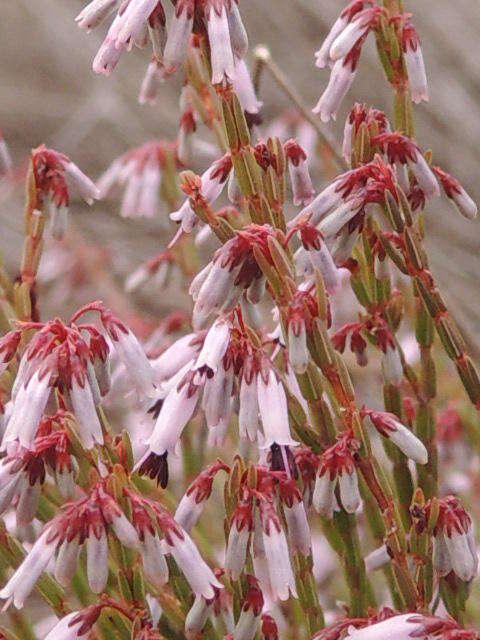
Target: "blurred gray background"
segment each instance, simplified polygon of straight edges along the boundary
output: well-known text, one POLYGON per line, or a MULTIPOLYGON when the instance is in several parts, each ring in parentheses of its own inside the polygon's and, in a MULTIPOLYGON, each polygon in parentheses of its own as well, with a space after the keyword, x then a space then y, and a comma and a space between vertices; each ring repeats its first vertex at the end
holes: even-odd
MULTIPOLYGON (((157 105, 141 107, 137 102, 138 91, 150 54, 145 50, 124 54, 113 76, 107 79, 91 72, 91 62, 106 31, 105 24, 89 35, 77 28, 74 19, 85 3, 80 0, 3 0, 0 45, 0 127, 18 167, 25 163, 30 148, 43 142, 69 155, 90 177, 97 178, 115 156, 152 138, 174 136, 178 115, 179 76, 163 86, 157 105)), ((430 103, 415 108, 417 139, 422 147, 432 149, 436 161, 458 178, 476 200, 480 199, 479 163, 480 157, 480 60, 478 38, 480 30, 480 3, 476 0, 405 0, 406 10, 412 11, 422 41, 430 88, 430 103)), ((122 306, 121 282, 126 272, 164 247, 165 237, 154 224, 118 218, 118 199, 111 207, 98 202, 91 210, 81 205, 73 207, 76 242, 64 245, 64 269, 85 285, 85 300, 92 295, 106 297, 113 306, 122 306), (72 264, 79 261, 83 267, 72 275, 72 264)), ((251 46, 267 43, 276 61, 294 82, 309 107, 315 104, 328 79, 328 71, 315 69, 313 54, 345 2, 336 0, 240 0, 240 9, 249 34, 251 46)), ((428 208, 428 244, 433 272, 441 284, 456 318, 470 335, 474 335, 480 316, 480 300, 478 284, 480 239, 478 223, 464 221, 443 201, 428 208)), ((373 42, 369 41, 363 52, 357 77, 332 129, 340 146, 344 115, 354 101, 374 101, 376 106, 391 113, 391 93, 377 62, 373 42)), ((2 189, 0 202, 1 234, 0 249, 13 275, 17 267, 22 237, 22 188, 20 184, 15 189, 2 189)), ((290 104, 266 75, 260 87, 266 121, 290 104)), ((165 296, 144 296, 135 302, 146 307, 154 317, 166 306, 165 296)), ((69 280, 58 288, 55 303, 68 309, 69 280)), ((49 277, 62 277, 57 265, 49 277)), ((174 290, 167 302, 176 302, 174 290)))

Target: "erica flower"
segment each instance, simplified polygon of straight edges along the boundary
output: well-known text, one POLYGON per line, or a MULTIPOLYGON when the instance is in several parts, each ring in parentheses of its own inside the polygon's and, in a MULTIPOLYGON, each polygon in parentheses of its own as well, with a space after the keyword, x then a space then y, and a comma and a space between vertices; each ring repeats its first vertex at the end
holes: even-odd
MULTIPOLYGON (((449 496, 438 501, 438 517, 434 532, 433 564, 439 575, 443 576, 452 571, 463 581, 471 581, 475 576, 478 569, 478 559, 474 537, 472 520, 457 498, 449 496)), ((428 503, 426 510, 428 516, 432 503, 428 503)))
POLYGON ((390 640, 403 640, 410 637, 423 638, 429 634, 421 634, 420 631, 423 626, 423 617, 412 614, 404 614, 390 617, 388 619, 379 621, 367 626, 357 629, 350 626, 347 637, 353 640, 374 640, 384 637, 387 633, 390 640))
POLYGON ((178 506, 174 516, 175 521, 183 527, 188 532, 192 529, 202 512, 206 501, 210 496, 214 479, 217 472, 221 470, 229 472, 229 468, 220 461, 219 461, 205 468, 190 485, 181 500, 178 506))
POLYGON ((314 108, 313 112, 320 115, 322 122, 328 122, 332 119, 336 119, 338 109, 341 103, 348 92, 354 80, 361 51, 361 44, 356 44, 345 57, 337 60, 333 65, 329 81, 327 87, 314 108))
POLYGON ((120 213, 124 217, 143 217, 154 218, 160 211, 160 195, 163 176, 166 166, 178 166, 174 145, 164 141, 156 142, 152 141, 129 151, 114 161, 99 180, 97 184, 101 198, 107 197, 111 192, 115 184, 121 185, 124 189, 120 213))
POLYGON ((390 164, 395 165, 407 165, 414 175, 420 188, 427 199, 439 195, 439 186, 434 173, 427 163, 419 148, 415 142, 409 138, 397 132, 391 133, 386 133, 380 134, 372 139, 372 144, 377 144, 386 155, 390 164))
POLYGON ((321 454, 318 469, 313 496, 313 505, 318 512, 327 518, 331 519, 336 506, 335 489, 338 481, 341 504, 347 513, 355 513, 359 507, 361 500, 358 485, 358 479, 352 454, 357 450, 359 445, 353 438, 350 431, 339 437, 337 442, 321 454))
POLYGON ((74 611, 60 619, 59 621, 47 635, 44 640, 75 640, 86 637, 90 632, 93 626, 97 620, 102 610, 102 605, 94 604, 80 611, 74 611))
POLYGON ((4 139, 0 132, 0 177, 7 175, 11 170, 13 165, 9 150, 6 143, 4 139))
POLYGON ((446 195, 451 201, 460 213, 461 215, 470 220, 474 219, 477 214, 477 205, 472 199, 461 185, 455 178, 438 167, 434 166, 433 170, 441 185, 446 195))
POLYGON ((297 597, 294 577, 291 565, 286 537, 272 502, 268 500, 261 500, 259 504, 263 542, 273 599, 287 600, 290 596, 297 597))
POLYGON ((303 246, 306 251, 312 266, 320 272, 324 280, 326 289, 330 293, 335 293, 339 285, 339 271, 335 264, 328 248, 324 240, 322 232, 317 229, 308 223, 305 223, 300 226, 300 234, 303 246))
POLYGON ((428 460, 428 454, 426 449, 422 442, 406 427, 402 424, 394 414, 386 412, 370 410, 363 408, 362 414, 369 417, 373 425, 381 435, 389 439, 409 458, 420 464, 426 464, 428 460))
POLYGON ((63 585, 68 584, 76 569, 80 547, 84 542, 87 550, 87 576, 90 588, 95 593, 101 593, 105 588, 108 576, 108 533, 112 534, 123 544, 128 547, 136 547, 138 543, 136 532, 113 498, 108 494, 101 480, 87 497, 66 506, 62 512, 47 524, 42 534, 17 570, 0 593, 0 597, 13 600, 15 607, 21 608, 25 599, 32 590, 40 575, 54 555, 58 551, 55 567, 55 578, 63 585))
POLYGON ((248 39, 238 9, 236 0, 208 0, 200 4, 192 0, 181 0, 176 3, 174 15, 170 24, 165 48, 163 61, 168 74, 175 72, 185 59, 193 26, 194 10, 199 9, 198 17, 203 19, 208 35, 212 65, 212 84, 221 83, 225 77, 231 80, 234 76, 234 58, 243 58, 248 48, 248 39))
POLYGON ((407 69, 410 88, 411 98, 413 102, 418 104, 423 100, 428 102, 428 88, 424 62, 419 38, 415 29, 411 23, 407 22, 403 27, 402 32, 402 48, 407 69))
POLYGON ((233 580, 237 580, 243 570, 246 560, 248 545, 250 536, 253 529, 253 518, 251 501, 247 499, 238 503, 231 520, 225 558, 225 570, 231 574, 233 580))
POLYGON ((63 416, 59 415, 52 418, 45 418, 39 426, 39 434, 36 438, 31 449, 26 449, 16 443, 10 447, 6 456, 0 463, 0 513, 4 512, 11 504, 14 498, 19 497, 16 506, 16 515, 18 524, 26 524, 32 521, 36 513, 42 486, 45 482, 47 471, 53 475, 61 495, 66 498, 72 498, 75 486, 74 479, 74 463, 68 451, 69 439, 67 432, 63 429, 52 431, 52 426, 57 420, 61 423, 63 416))
POLYGON ((235 61, 234 73, 232 80, 233 88, 244 111, 251 114, 257 114, 262 106, 263 103, 257 99, 250 74, 244 59, 239 59, 235 61))
POLYGON ((285 391, 276 373, 265 360, 257 380, 258 404, 263 427, 263 437, 262 444, 263 448, 269 448, 274 444, 286 447, 291 446, 296 446, 298 443, 291 438, 289 423, 288 410, 285 391))
POLYGON ((343 10, 328 33, 320 50, 315 53, 317 67, 321 68, 325 67, 330 59, 330 50, 333 43, 337 38, 351 22, 358 13, 362 11, 364 7, 370 5, 371 3, 364 0, 354 0, 343 10))
MULTIPOLYGON (((232 168, 232 163, 230 154, 226 154, 205 171, 199 180, 197 176, 193 184, 185 184, 181 187, 187 192, 190 197, 195 196, 203 198, 208 204, 212 204, 218 199, 227 183, 228 177, 232 168)), ((190 199, 187 199, 179 209, 171 213, 170 217, 173 221, 181 223, 181 228, 185 233, 189 233, 197 223, 198 219, 191 206, 190 199)))
POLYGON ((308 204, 313 199, 314 191, 309 172, 306 153, 296 141, 292 139, 284 144, 285 155, 288 162, 289 172, 293 195, 293 201, 295 206, 308 204))
POLYGON ((294 552, 299 552, 306 556, 310 555, 311 547, 311 535, 306 513, 302 497, 294 479, 292 478, 286 480, 280 480, 279 485, 279 492, 283 505, 285 518, 287 525, 290 543, 290 546, 294 552))
POLYGON ((99 196, 98 189, 92 181, 66 156, 43 145, 32 151, 31 160, 31 166, 40 205, 49 213, 52 235, 57 239, 61 239, 65 233, 67 216, 71 193, 76 191, 90 206, 99 196))
POLYGON ((245 596, 239 618, 234 630, 233 636, 234 640, 254 640, 259 626, 264 600, 262 592, 255 577, 248 574, 247 579, 248 589, 245 596))

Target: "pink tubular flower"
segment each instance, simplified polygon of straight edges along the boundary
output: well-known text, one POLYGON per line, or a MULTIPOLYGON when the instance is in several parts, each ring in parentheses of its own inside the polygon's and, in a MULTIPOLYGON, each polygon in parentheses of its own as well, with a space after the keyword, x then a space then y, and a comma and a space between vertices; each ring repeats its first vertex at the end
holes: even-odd
POLYGON ((237 580, 241 574, 245 565, 249 540, 253 527, 253 518, 251 501, 247 499, 238 503, 231 520, 225 558, 225 570, 231 574, 233 580, 237 580))
POLYGON ((17 609, 22 607, 25 599, 32 590, 40 575, 54 555, 58 551, 55 567, 55 578, 63 585, 68 584, 76 569, 80 547, 85 541, 87 548, 87 576, 90 587, 95 594, 104 590, 108 576, 108 550, 107 533, 111 532, 121 543, 128 547, 135 548, 138 544, 138 538, 135 530, 112 497, 107 492, 104 484, 101 480, 87 497, 66 506, 63 511, 47 524, 42 534, 17 570, 0 593, 0 598, 12 599, 17 609))
POLYGON ((64 616, 59 621, 47 635, 44 640, 77 640, 81 638, 86 638, 101 613, 102 605, 94 604, 80 611, 74 611, 64 616))
POLYGON ((0 178, 6 176, 12 170, 13 164, 8 147, 3 137, 0 132, 0 178))
POLYGON ((32 151, 31 161, 34 179, 41 205, 49 212, 52 235, 57 239, 61 239, 66 231, 68 209, 70 201, 70 193, 76 191, 90 206, 99 196, 98 189, 92 181, 66 156, 42 145, 32 151))
POLYGON ((477 215, 477 205, 457 180, 452 176, 441 169, 437 166, 433 166, 433 170, 440 183, 445 194, 451 201, 457 209, 461 215, 470 220, 473 220, 477 215))
POLYGON ((407 165, 415 176, 419 186, 427 199, 440 194, 439 187, 435 175, 427 163, 418 146, 415 142, 403 134, 396 132, 391 133, 387 132, 374 137, 371 141, 372 143, 378 145, 385 154, 392 165, 407 165))
POLYGON ((402 48, 407 69, 410 88, 410 92, 412 101, 417 104, 423 100, 428 102, 428 88, 424 62, 419 38, 416 30, 410 22, 403 26, 402 35, 402 48))
POLYGON ((59 412, 56 416, 44 419, 39 426, 39 434, 36 438, 31 449, 26 449, 16 444, 10 446, 7 455, 0 463, 0 514, 10 507, 13 500, 18 497, 16 508, 17 524, 27 524, 31 522, 36 514, 42 486, 45 482, 47 471, 54 477, 61 495, 66 498, 72 498, 75 486, 74 479, 74 462, 68 451, 69 445, 69 437, 64 427, 52 432, 52 425, 56 424, 61 427, 63 420, 63 412, 59 412))
POLYGON ((301 204, 306 205, 312 201, 314 194, 314 190, 308 168, 307 157, 305 152, 295 140, 291 139, 285 143, 284 148, 286 158, 288 162, 289 172, 293 195, 293 200, 295 207, 301 204))
POLYGON ((161 84, 165 81, 165 73, 163 65, 154 57, 148 66, 142 81, 138 98, 139 104, 143 105, 147 104, 152 105, 156 102, 161 84))
POLYGON ((294 577, 291 565, 286 537, 272 502, 267 499, 259 501, 260 516, 263 540, 273 599, 287 600, 291 595, 296 598, 297 596, 294 577))
POLYGON ((257 438, 259 416, 257 386, 257 374, 254 363, 253 358, 248 358, 245 363, 241 380, 239 399, 239 411, 238 416, 240 437, 246 441, 254 442, 257 438))
POLYGON ((118 356, 125 368, 126 373, 137 392, 143 397, 155 397, 154 373, 153 369, 143 350, 138 340, 131 330, 129 329, 108 310, 101 309, 101 321, 107 333, 118 356))
POLYGON ((247 591, 243 603, 240 615, 233 634, 234 640, 254 640, 257 632, 264 603, 263 594, 255 577, 251 575, 247 575, 247 591))
MULTIPOLYGON (((195 188, 195 194, 204 198, 208 204, 212 204, 218 199, 227 183, 232 167, 231 154, 227 154, 216 161, 205 171, 201 177, 200 182, 195 188)), ((173 221, 181 223, 182 230, 186 233, 190 233, 199 220, 193 210, 190 203, 190 199, 187 199, 179 209, 171 213, 170 217, 173 221)), ((188 188, 189 192, 192 189, 188 188)))
POLYGON ((175 521, 185 529, 188 533, 196 523, 202 512, 206 501, 210 496, 212 489, 213 481, 217 473, 221 470, 229 472, 229 468, 220 460, 204 469, 190 485, 179 503, 174 516, 175 521))
POLYGON ((355 467, 353 455, 358 448, 359 444, 353 437, 352 432, 347 432, 339 437, 337 442, 321 454, 313 497, 313 505, 320 514, 329 519, 333 518, 333 512, 336 508, 335 488, 338 481, 341 504, 347 513, 355 513, 359 507, 361 500, 358 485, 358 479, 355 467))
POLYGON ((174 144, 164 141, 152 141, 129 151, 114 161, 97 182, 100 198, 105 198, 110 194, 116 184, 125 187, 120 212, 122 217, 141 217, 154 218, 160 211, 160 191, 162 180, 162 176, 168 157, 173 158, 173 162, 179 167, 174 144))
POLYGON ((263 433, 262 448, 269 448, 275 444, 282 446, 295 446, 299 443, 292 439, 290 432, 287 402, 284 388, 272 366, 265 360, 257 379, 258 405, 263 427, 263 433))
POLYGON ((263 103, 257 99, 250 74, 245 61, 242 59, 238 59, 235 61, 234 74, 232 80, 233 88, 237 96, 244 111, 251 114, 257 114, 262 106, 263 103))
POLYGON ((170 23, 163 58, 166 73, 171 74, 175 72, 184 61, 188 48, 189 41, 193 26, 193 20, 195 4, 195 0, 180 0, 176 3, 174 14, 170 23))
POLYGON ((353 0, 341 13, 333 25, 324 41, 320 50, 315 53, 316 61, 316 66, 323 69, 331 59, 330 56, 330 51, 332 44, 359 12, 363 10, 365 6, 371 5, 371 2, 367 2, 364 0, 353 0))
POLYGON ((378 5, 373 5, 358 12, 353 16, 345 27, 337 36, 332 43, 329 52, 329 57, 333 62, 346 57, 359 40, 363 41, 370 30, 376 27, 379 17, 384 11, 378 5))
POLYGON ((362 416, 368 416, 373 425, 382 436, 387 438, 393 442, 406 456, 419 464, 426 464, 428 460, 428 453, 423 443, 406 427, 401 423, 395 415, 391 413, 362 408, 362 416))
POLYGON ((300 226, 300 234, 303 246, 307 253, 313 268, 318 269, 324 279, 326 290, 331 294, 335 293, 338 289, 340 281, 338 269, 335 264, 328 248, 324 240, 322 232, 317 229, 310 224, 305 223, 300 226))
POLYGON ((279 485, 279 493, 283 504, 285 519, 287 524, 290 546, 293 552, 299 552, 305 556, 309 555, 311 551, 311 535, 306 513, 302 497, 294 479, 291 478, 287 480, 280 480, 279 485))
MULTIPOLYGON (((457 498, 452 495, 438 500, 438 517, 434 532, 433 565, 440 576, 444 576, 453 571, 462 580, 468 582, 474 578, 478 570, 478 559, 473 532, 473 524, 471 518, 457 498)), ((426 505, 426 516, 430 514, 431 502, 426 505)))
POLYGON ((354 80, 361 51, 361 43, 357 43, 344 58, 338 59, 333 66, 328 84, 324 92, 312 112, 320 115, 322 122, 329 122, 331 119, 336 120, 337 112, 340 105, 350 88, 354 80))

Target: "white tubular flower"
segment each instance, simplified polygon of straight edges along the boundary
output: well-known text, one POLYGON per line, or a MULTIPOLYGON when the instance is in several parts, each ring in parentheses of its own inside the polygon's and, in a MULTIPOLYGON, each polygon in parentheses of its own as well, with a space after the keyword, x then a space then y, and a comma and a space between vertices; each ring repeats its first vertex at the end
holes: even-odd
POLYGON ((408 164, 426 198, 436 197, 440 195, 439 185, 432 171, 421 152, 417 150, 416 159, 414 160, 408 160, 408 164))
POLYGON ((54 575, 56 580, 64 587, 68 586, 76 570, 80 548, 78 536, 69 542, 66 538, 62 543, 59 548, 56 562, 54 575))
POLYGON ((73 410, 76 420, 79 439, 87 449, 92 449, 95 443, 104 444, 102 429, 97 413, 91 389, 87 377, 80 372, 80 375, 72 375, 72 387, 70 390, 70 397, 72 402, 73 410))
POLYGON ((358 18, 351 21, 334 40, 329 52, 329 56, 332 61, 336 61, 345 57, 351 50, 355 43, 369 30, 369 21, 358 18))
POLYGON ((320 192, 288 225, 290 227, 300 220, 308 217, 310 224, 315 226, 329 213, 334 209, 338 208, 343 201, 342 195, 338 189, 340 183, 338 178, 337 179, 320 192))
POLYGON ((403 27, 402 36, 402 47, 409 80, 411 98, 414 103, 418 104, 423 100, 428 102, 428 87, 424 61, 419 38, 417 33, 412 24, 408 23, 403 27))
POLYGON ((82 637, 84 637, 89 632, 88 628, 81 636, 79 632, 84 624, 84 620, 80 617, 78 611, 74 611, 60 619, 59 621, 47 635, 43 640, 77 640, 82 637), (78 621, 73 622, 77 617, 78 617, 78 621))
POLYGON ((125 370, 131 382, 139 394, 150 398, 155 397, 154 372, 151 363, 147 358, 143 349, 135 335, 121 323, 116 322, 113 325, 108 322, 106 328, 112 341, 112 343, 121 361, 125 365, 125 370))
POLYGON ((156 532, 153 534, 147 529, 144 533, 143 539, 140 540, 139 547, 142 559, 143 567, 146 578, 156 587, 161 587, 167 583, 169 575, 168 565, 163 554, 161 542, 156 532))
POLYGON ((145 29, 147 20, 157 4, 159 0, 138 0, 135 2, 130 2, 123 15, 122 23, 115 41, 116 48, 121 49, 131 46, 133 42, 138 42, 144 28, 145 29))
POLYGON ((317 475, 312 500, 315 510, 321 515, 329 519, 333 518, 333 513, 335 509, 336 503, 334 492, 336 483, 336 479, 331 480, 330 475, 327 473, 323 475, 317 475))
POLYGON ((230 38, 232 49, 236 59, 243 59, 247 53, 248 49, 248 36, 242 20, 240 14, 236 0, 233 0, 227 14, 230 38))
POLYGON ((244 501, 238 503, 231 520, 230 528, 225 558, 225 568, 231 575, 233 580, 237 580, 241 574, 245 566, 248 544, 253 527, 253 520, 252 507, 250 501, 244 501))
POLYGON ((222 319, 217 319, 206 334, 205 340, 194 367, 196 369, 201 369, 205 367, 215 373, 218 369, 227 349, 230 340, 231 324, 228 320, 222 319))
POLYGON ((155 380, 158 385, 176 375, 185 365, 197 356, 201 343, 201 341, 196 333, 189 333, 176 341, 169 347, 158 357, 150 361, 155 373, 155 380))
POLYGON ((26 385, 22 384, 15 399, 12 412, 6 428, 3 440, 2 447, 4 449, 7 443, 18 439, 20 444, 28 448, 32 445, 38 425, 47 404, 51 389, 50 386, 50 373, 46 372, 43 376, 40 371, 36 371, 29 380, 26 385))
POLYGON ((103 528, 98 536, 93 532, 87 537, 87 577, 90 589, 96 594, 102 593, 105 589, 108 578, 108 542, 106 533, 103 528))
POLYGON ((83 199, 90 205, 93 204, 94 199, 99 199, 99 193, 98 189, 92 180, 82 172, 76 164, 70 161, 66 161, 63 166, 67 184, 78 192, 83 199))
POLYGON ((149 63, 141 84, 138 100, 139 104, 144 105, 146 104, 153 105, 157 99, 160 86, 165 80, 164 66, 155 59, 149 63))
POLYGON ((206 13, 207 27, 211 54, 212 74, 212 84, 217 84, 223 82, 224 78, 231 80, 235 76, 234 64, 234 60, 230 37, 226 6, 222 2, 219 13, 214 5, 210 5, 210 10, 206 13))
POLYGON ((317 104, 313 109, 313 113, 320 115, 322 122, 329 122, 331 119, 336 120, 337 112, 340 105, 350 88, 354 80, 356 73, 356 69, 360 50, 355 47, 345 58, 337 60, 333 66, 328 84, 325 90, 317 104))
POLYGON ((92 0, 77 16, 75 20, 80 28, 84 29, 88 32, 100 25, 115 9, 120 1, 118 0, 92 0))
POLYGON ((12 170, 13 164, 11 156, 7 145, 0 132, 0 177, 7 175, 12 170))
POLYGON ((2 590, 0 590, 0 598, 7 600, 6 607, 12 602, 17 609, 22 609, 25 600, 31 592, 41 574, 46 568, 54 554, 56 545, 56 540, 49 540, 51 532, 47 527, 35 543, 30 551, 2 590))
POLYGON ((239 426, 239 433, 241 438, 247 441, 254 442, 257 438, 259 413, 257 389, 257 378, 256 374, 250 367, 246 366, 243 373, 240 387, 239 408, 238 418, 239 426))
POLYGON ((211 379, 207 377, 204 388, 203 403, 202 405, 205 412, 205 416, 208 427, 212 428, 229 419, 231 408, 231 399, 234 379, 233 366, 231 362, 221 364, 211 379))
POLYGON ((338 480, 340 495, 340 499, 343 507, 347 513, 355 513, 358 509, 361 503, 361 499, 358 484, 358 477, 355 471, 351 473, 343 469, 338 476, 338 480))
POLYGON ((201 595, 196 595, 193 603, 185 619, 185 625, 184 629, 187 640, 196 640, 199 636, 206 623, 211 609, 211 604, 201 595))
POLYGON ((308 367, 309 359, 309 352, 307 346, 307 338, 305 322, 300 319, 300 321, 293 321, 291 318, 288 325, 288 335, 289 361, 293 369, 297 373, 304 373, 308 367))
POLYGON ((264 104, 257 99, 249 71, 247 67, 246 62, 242 59, 235 61, 234 74, 232 80, 233 87, 236 94, 243 109, 250 114, 257 114, 262 106, 264 104))
POLYGON ((348 23, 347 17, 339 16, 333 25, 319 50, 315 52, 316 63, 315 63, 318 68, 324 68, 327 64, 330 58, 330 50, 333 43, 345 28, 348 23))
POLYGON ((403 378, 403 370, 399 352, 396 347, 389 344, 387 344, 384 354, 383 354, 381 366, 383 375, 386 382, 392 385, 398 386, 401 382, 403 378))
POLYGON ((195 544, 186 531, 179 530, 179 533, 174 531, 169 536, 167 540, 167 546, 168 552, 172 555, 193 591, 197 595, 202 595, 206 600, 214 598, 214 587, 219 589, 223 588, 221 584, 215 577, 213 573, 202 558, 195 544))
POLYGON ((368 554, 365 558, 365 566, 367 573, 372 572, 384 566, 389 563, 391 559, 387 549, 386 545, 382 545, 368 554))
POLYGON ((286 537, 272 503, 260 503, 263 542, 268 568, 273 598, 275 600, 279 599, 283 601, 289 599, 290 595, 297 597, 294 575, 292 570, 286 537))
POLYGON ((374 426, 381 435, 389 439, 409 458, 419 464, 426 464, 428 461, 428 453, 423 443, 406 427, 402 424, 394 414, 385 412, 363 409, 362 411, 363 415, 368 416, 374 426))
POLYGON ((319 223, 318 227, 319 231, 323 234, 326 239, 336 236, 341 230, 351 219, 355 217, 363 205, 362 197, 353 196, 348 199, 336 209, 330 213, 319 223))
POLYGON ((158 455, 174 451, 185 426, 192 417, 196 407, 199 396, 200 387, 193 383, 191 374, 186 374, 182 382, 169 392, 163 404, 152 433, 148 441, 149 450, 158 455))
POLYGON ((177 2, 174 14, 170 23, 163 56, 163 61, 166 73, 170 74, 174 73, 183 62, 186 56, 193 25, 193 3, 185 2, 177 2))
POLYGON ((282 384, 273 369, 267 363, 266 370, 261 371, 257 377, 257 393, 259 410, 262 421, 264 436, 262 444, 262 448, 269 448, 274 444, 288 446, 296 446, 298 443, 291 438, 289 423, 287 402, 285 392, 282 384))
POLYGON ((461 185, 458 180, 438 167, 436 166, 432 169, 439 180, 445 194, 450 200, 461 215, 470 220, 476 219, 477 213, 477 205, 461 185))
POLYGON ((287 525, 290 543, 293 551, 297 551, 306 556, 310 555, 311 545, 311 534, 303 501, 299 495, 299 499, 293 499, 291 506, 284 504, 284 512, 287 525))
POLYGON ((388 637, 388 640, 405 640, 405 638, 415 637, 415 632, 419 631, 423 626, 424 622, 421 616, 410 613, 391 617, 382 621, 360 629, 356 629, 352 627, 349 628, 346 640, 384 640, 388 637))
POLYGON ((285 143, 284 148, 286 158, 288 162, 289 172, 293 195, 293 200, 295 207, 301 204, 306 205, 311 202, 315 193, 308 169, 307 155, 300 145, 295 140, 291 139, 285 143))

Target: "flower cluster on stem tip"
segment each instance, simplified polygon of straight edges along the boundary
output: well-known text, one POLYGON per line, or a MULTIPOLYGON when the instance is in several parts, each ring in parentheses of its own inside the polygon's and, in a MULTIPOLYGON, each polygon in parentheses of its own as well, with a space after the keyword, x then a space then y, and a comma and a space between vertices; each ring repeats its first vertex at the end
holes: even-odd
MULTIPOLYGON (((94 72, 111 75, 125 50, 152 47, 138 102, 152 104, 175 72, 182 78, 177 135, 124 150, 94 183, 66 155, 42 145, 32 151, 26 175, 25 236, 18 274, 0 266, 0 597, 8 610, 0 637, 34 639, 229 640, 377 640, 477 640, 478 612, 472 597, 479 560, 474 526, 480 515, 475 489, 478 482, 480 376, 429 263, 425 224, 442 194, 470 221, 478 214, 474 200, 414 136, 413 105, 429 99, 419 35, 401 0, 355 0, 342 10, 315 56, 318 68, 330 67, 330 79, 312 115, 265 47, 257 48, 249 67, 248 40, 237 0, 92 0, 75 19, 87 32, 112 19, 93 63, 94 72), (72 283, 77 311, 68 319, 44 317, 42 269, 52 247, 75 246, 67 226, 67 210, 75 194, 86 202, 114 200, 120 191, 121 218, 148 218, 159 246, 153 256, 137 256, 121 291, 105 271, 92 280, 107 300, 87 303, 72 283), (343 140, 331 140, 324 123, 336 118, 359 70, 362 47, 369 36, 375 41, 380 61, 394 96, 393 114, 357 102, 346 112, 343 140), (296 106, 271 118, 258 96, 266 72, 296 106), (163 318, 152 317, 151 304, 162 289, 163 318), (148 297, 150 313, 142 313, 141 298, 148 297)), ((16 168, 0 135, 0 185, 13 179, 16 168)))

